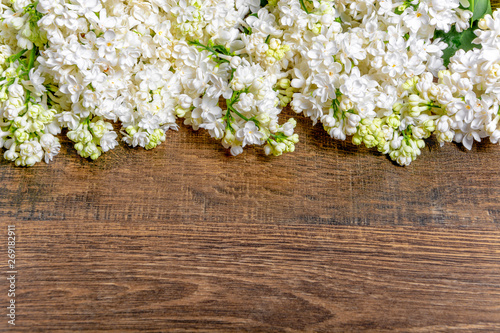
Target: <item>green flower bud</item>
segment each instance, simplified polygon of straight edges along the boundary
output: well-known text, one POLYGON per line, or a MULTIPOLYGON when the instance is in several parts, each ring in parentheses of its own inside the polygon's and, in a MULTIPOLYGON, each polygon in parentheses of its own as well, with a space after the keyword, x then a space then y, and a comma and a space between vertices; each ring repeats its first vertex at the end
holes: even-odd
POLYGON ((448 70, 442 70, 438 72, 438 75, 439 79, 443 79, 444 76, 450 76, 451 74, 452 73, 448 70))
POLYGON ((393 111, 397 113, 399 113, 403 107, 404 106, 400 103, 395 103, 393 106, 393 111))
POLYGON ((82 142, 83 143, 88 143, 92 141, 93 139, 92 133, 89 130, 85 129, 79 132, 77 136, 78 141, 82 142))
POLYGON ((256 118, 259 122, 261 125, 265 126, 269 123, 270 119, 269 115, 266 113, 261 113, 257 115, 256 118))
POLYGON ((156 129, 154 132, 160 142, 164 142, 166 140, 165 131, 161 129, 156 129))
POLYGON ((176 107, 175 108, 175 112, 178 117, 184 117, 188 110, 186 110, 178 106, 176 107))
POLYGON ((433 120, 429 119, 426 121, 425 121, 423 125, 425 130, 429 132, 434 132, 436 128, 435 123, 433 120))
POLYGON ((368 148, 371 148, 377 145, 378 142, 376 141, 375 137, 369 134, 363 138, 363 141, 368 148))
POLYGON ((51 123, 53 121, 54 115, 53 113, 48 111, 49 110, 42 110, 38 115, 38 121, 39 121, 45 124, 51 123))
POLYGON ((95 154, 100 154, 100 152, 97 147, 93 142, 89 142, 83 149, 82 151, 86 156, 84 157, 88 157, 91 156, 95 154))
POLYGON ((106 133, 108 132, 108 130, 105 122, 101 120, 96 121, 98 122, 93 122, 89 125, 95 137, 100 138, 106 133))
POLYGON ((406 142, 403 142, 402 147, 404 152, 409 154, 413 153, 413 148, 405 143, 406 142))
POLYGON ((231 144, 235 143, 235 138, 231 130, 227 129, 225 132, 225 135, 223 139, 221 140, 227 145, 233 145, 231 144))
POLYGON ((44 112, 45 110, 44 108, 39 105, 35 104, 30 104, 27 112, 28 116, 34 119, 36 119, 40 113, 44 112))
POLYGON ((17 116, 13 121, 12 125, 17 128, 22 128, 26 127, 27 123, 25 117, 21 117, 17 116))
POLYGON ((135 134, 136 132, 137 134, 137 130, 132 126, 128 126, 125 130, 127 133, 128 134, 131 136, 135 134))
MULTIPOLYGON (((364 137, 365 136, 368 134, 368 130, 367 126, 364 125, 360 125, 358 128, 358 133, 359 135, 364 137)), ((362 121, 363 122, 364 118, 362 121)))
MULTIPOLYGON (((377 131, 382 125, 382 119, 380 118, 374 118, 372 123, 375 127, 377 131)), ((374 129, 373 131, 375 131, 374 129)))
POLYGON ((101 153, 98 151, 90 155, 90 158, 93 160, 95 160, 100 157, 101 153))
POLYGON ((274 55, 274 57, 278 60, 280 60, 284 58, 285 54, 286 53, 281 50, 277 50, 274 55))
POLYGON ((361 145, 363 141, 363 139, 359 134, 355 134, 352 138, 352 140, 353 144, 357 145, 361 145))
POLYGON ((286 89, 289 88, 291 83, 289 79, 285 78, 279 80, 277 85, 282 89, 286 89))
POLYGON ((42 122, 38 120, 35 120, 31 125, 31 131, 34 132, 40 132, 45 128, 45 124, 42 122))
POLYGON ((407 80, 402 86, 403 89, 408 91, 409 90, 413 89, 414 85, 412 80, 410 79, 411 80, 407 80))
POLYGON ((150 141, 145 147, 146 150, 148 150, 156 148, 158 145, 158 143, 154 141, 150 141))
POLYGON ((311 30, 313 33, 318 34, 321 32, 321 25, 322 27, 321 23, 316 23, 311 30))
POLYGON ((362 120, 361 118, 360 124, 367 126, 371 124, 371 120, 367 119, 368 118, 363 118, 362 120))
POLYGON ((291 99, 289 97, 285 96, 284 96, 280 98, 281 105, 284 106, 288 105, 291 101, 291 99))
POLYGON ((79 142, 75 144, 74 147, 78 152, 82 151, 84 147, 84 145, 80 142, 79 142))
POLYGON ((14 135, 17 141, 21 143, 29 139, 29 134, 26 132, 22 130, 19 129, 14 132, 14 135))
POLYGON ((398 115, 394 114, 392 114, 392 115, 388 117, 386 121, 389 126, 394 129, 398 128, 400 125, 400 118, 398 115))
POLYGON ((8 99, 8 95, 6 91, 7 90, 7 86, 5 85, 0 92, 0 101, 3 102, 7 100, 8 99))

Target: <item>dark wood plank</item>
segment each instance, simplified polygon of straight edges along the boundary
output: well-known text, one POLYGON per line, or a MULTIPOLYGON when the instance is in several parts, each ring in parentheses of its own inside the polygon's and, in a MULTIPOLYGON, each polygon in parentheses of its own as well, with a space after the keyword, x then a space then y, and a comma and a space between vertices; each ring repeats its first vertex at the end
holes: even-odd
POLYGON ((139 221, 71 221, 55 220, 18 222, 18 314, 16 332, 93 330, 134 331, 271 331, 275 332, 396 331, 428 332, 449 331, 500 331, 500 231, 494 231, 348 226, 271 225, 236 223, 212 223, 175 224, 171 222, 139 221))

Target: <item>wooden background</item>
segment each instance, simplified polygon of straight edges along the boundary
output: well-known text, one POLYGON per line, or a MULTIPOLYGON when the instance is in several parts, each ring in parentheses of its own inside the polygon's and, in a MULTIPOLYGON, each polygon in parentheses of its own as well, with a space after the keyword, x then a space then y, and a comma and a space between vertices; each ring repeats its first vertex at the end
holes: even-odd
MULTIPOLYGON (((260 149, 250 149, 235 159, 206 134, 181 127, 180 132, 169 132, 167 141, 153 152, 121 146, 94 162, 78 157, 68 141, 64 141, 61 153, 50 165, 40 164, 30 169, 16 168, 2 159, 0 203, 2 273, 6 271, 6 225, 17 225, 17 316, 15 331, 7 327, 5 315, 1 313, 0 329, 17 332, 90 330, 139 331, 215 331, 324 332, 347 331, 500 331, 500 147, 487 143, 476 144, 471 152, 451 143, 441 148, 432 140, 422 156, 409 167, 398 167, 376 152, 333 140, 318 126, 313 128, 309 121, 299 116, 298 131, 302 139, 295 153, 276 158, 266 157, 260 149)), ((1 285, 2 309, 6 305, 7 283, 1 285)))
POLYGON ((0 332, 70 332, 75 330, 129 332, 298 332, 403 331, 407 332, 500 331, 500 147, 487 143, 475 144, 471 152, 451 143, 441 148, 432 139, 420 158, 407 168, 398 167, 377 152, 333 140, 318 126, 313 128, 308 120, 296 116, 301 140, 295 153, 277 158, 266 157, 260 149, 249 149, 235 159, 206 134, 181 127, 180 131, 167 133, 167 142, 153 151, 120 147, 93 162, 78 157, 68 141, 64 141, 61 153, 50 165, 41 164, 29 169, 16 168, 1 159, 0 224, 0 270, 6 272, 7 225, 16 224, 17 233, 16 328, 7 326, 6 312, 8 283, 0 282, 0 332))

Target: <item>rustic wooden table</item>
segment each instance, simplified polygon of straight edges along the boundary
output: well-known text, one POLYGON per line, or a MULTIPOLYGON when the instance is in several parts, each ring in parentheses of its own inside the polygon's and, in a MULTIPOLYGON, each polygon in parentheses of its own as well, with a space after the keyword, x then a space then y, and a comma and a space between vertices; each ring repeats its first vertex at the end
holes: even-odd
POLYGON ((298 117, 301 140, 295 153, 278 158, 266 157, 261 150, 249 150, 234 159, 205 133, 182 128, 168 134, 167 142, 152 152, 122 146, 93 162, 81 159, 66 140, 59 156, 49 165, 40 164, 30 169, 15 168, 1 159, 0 226, 3 240, 0 244, 0 270, 7 272, 7 225, 16 225, 16 327, 7 326, 6 312, 8 283, 0 283, 1 314, 0 331, 39 332, 82 331, 228 331, 316 332, 375 331, 435 332, 444 331, 500 331, 500 147, 487 143, 476 144, 470 153, 459 145, 449 144, 441 148, 432 139, 420 158, 407 168, 398 167, 376 152, 344 142, 333 141, 318 127, 312 127, 308 120, 298 117))
MULTIPOLYGON (((92 163, 79 157, 66 140, 59 155, 51 165, 40 164, 30 169, 16 168, 1 160, 0 224, 4 240, 0 242, 1 270, 7 272, 7 225, 16 225, 17 242, 16 325, 14 331, 71 331, 75 330, 144 331, 271 331, 275 332, 392 331, 500 330, 500 147, 487 143, 476 144, 471 152, 451 143, 441 148, 434 141, 410 167, 401 168, 374 151, 332 140, 320 127, 312 127, 309 121, 298 116, 301 141, 295 153, 278 158, 266 157, 260 149, 249 150, 234 159, 205 133, 182 128, 177 132, 169 132, 167 142, 153 152, 121 146, 92 163)), ((4 312, 8 285, 3 281, 0 291, 4 312)), ((0 328, 9 330, 3 313, 0 328)))

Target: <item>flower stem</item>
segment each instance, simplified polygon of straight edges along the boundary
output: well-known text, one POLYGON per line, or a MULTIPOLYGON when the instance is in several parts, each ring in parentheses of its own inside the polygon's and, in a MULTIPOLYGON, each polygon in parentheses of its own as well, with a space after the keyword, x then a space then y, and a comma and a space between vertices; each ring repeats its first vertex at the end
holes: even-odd
POLYGON ((306 7, 303 0, 299 0, 300 3, 302 8, 306 13, 306 14, 310 14, 310 13, 306 7))

